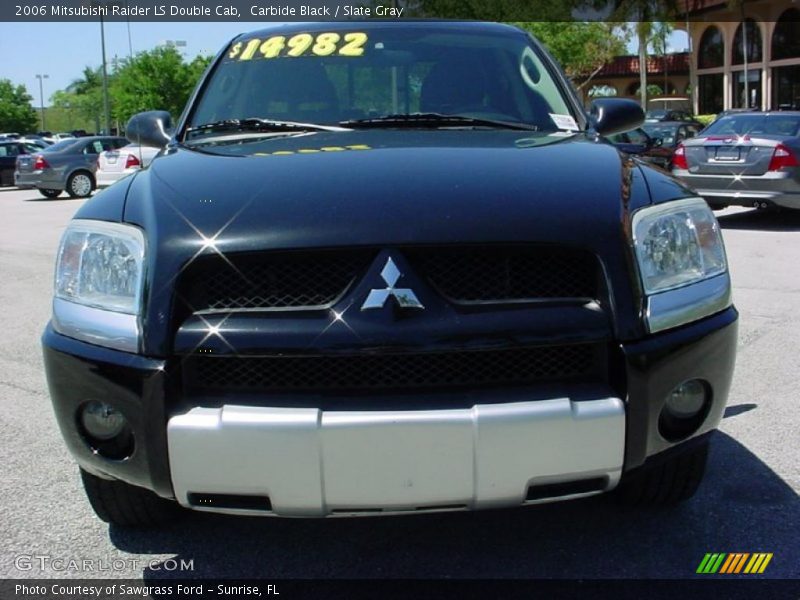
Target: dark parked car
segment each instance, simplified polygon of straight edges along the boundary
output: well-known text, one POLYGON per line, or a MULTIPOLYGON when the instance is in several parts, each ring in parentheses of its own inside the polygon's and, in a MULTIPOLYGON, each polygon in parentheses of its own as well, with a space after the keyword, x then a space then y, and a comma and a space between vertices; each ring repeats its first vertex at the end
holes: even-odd
POLYGON ((52 143, 47 141, 40 137, 35 135, 28 135, 23 137, 18 140, 33 146, 34 146, 40 150, 50 147, 52 143))
POLYGON ((663 155, 661 148, 661 139, 651 137, 641 126, 632 130, 608 136, 608 139, 621 151, 631 155, 635 155, 644 160, 663 168, 666 168, 668 161, 663 155))
POLYGON ((708 205, 669 175, 624 156, 602 138, 640 125, 642 109, 629 99, 597 99, 588 115, 566 78, 539 43, 517 27, 482 22, 366 22, 286 23, 237 37, 218 55, 176 125, 164 111, 137 114, 125 128, 132 142, 165 148, 153 162, 84 203, 66 229, 58 253, 53 316, 43 335, 45 368, 57 420, 80 469, 88 498, 100 518, 126 527, 170 520, 179 507, 232 514, 320 517, 513 507, 613 491, 626 503, 664 506, 690 498, 702 479, 710 435, 721 420, 731 382, 737 338, 737 320, 720 229, 708 205))
POLYGON ((672 157, 676 149, 681 142, 698 134, 699 128, 690 123, 676 122, 666 122, 664 123, 646 123, 640 128, 610 136, 609 140, 622 151, 637 156, 646 161, 668 170, 671 166, 672 157))
POLYGON ((702 125, 690 122, 674 121, 666 121, 655 123, 645 123, 642 128, 655 142, 653 148, 645 154, 655 163, 666 169, 671 168, 672 158, 676 149, 683 141, 695 137, 702 129, 702 125))
POLYGON ((673 174, 692 187, 714 208, 723 208, 730 205, 800 209, 800 112, 781 111, 777 112, 738 112, 719 118, 694 139, 684 141, 676 151, 673 161, 673 174))
POLYGON ((19 188, 38 188, 41 194, 49 198, 55 198, 65 191, 72 197, 88 197, 96 187, 94 172, 98 156, 102 151, 118 149, 128 143, 125 138, 96 136, 95 137, 71 138, 58 142, 34 155, 19 156, 16 164, 15 183, 19 188))
POLYGON ((42 149, 36 142, 19 140, 6 140, 0 142, 0 186, 14 186, 14 174, 17 157, 40 151, 42 149))

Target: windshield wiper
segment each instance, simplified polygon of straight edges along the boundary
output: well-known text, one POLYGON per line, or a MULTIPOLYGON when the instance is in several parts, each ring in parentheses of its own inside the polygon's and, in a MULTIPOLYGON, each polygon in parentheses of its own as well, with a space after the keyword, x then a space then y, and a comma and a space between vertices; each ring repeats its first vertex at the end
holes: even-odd
POLYGON ((243 119, 228 119, 199 125, 186 129, 187 136, 193 138, 208 133, 253 132, 289 132, 312 131, 345 131, 342 127, 300 122, 275 120, 252 117, 243 119))
POLYGON ((411 113, 409 114, 389 114, 375 117, 342 121, 339 124, 345 127, 358 128, 402 127, 417 128, 465 127, 466 126, 502 128, 533 131, 538 131, 538 126, 518 121, 506 121, 471 117, 459 115, 449 115, 438 113, 411 113))

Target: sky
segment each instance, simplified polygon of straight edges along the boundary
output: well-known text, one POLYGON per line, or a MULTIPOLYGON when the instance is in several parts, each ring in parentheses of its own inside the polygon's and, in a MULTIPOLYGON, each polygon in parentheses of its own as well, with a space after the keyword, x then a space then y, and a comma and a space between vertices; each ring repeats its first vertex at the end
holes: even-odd
MULTIPOLYGON (((0 56, 4 57, 0 67, 0 79, 8 78, 15 84, 25 84, 37 107, 40 103, 39 82, 35 74, 48 74, 49 78, 43 80, 44 103, 48 107, 50 94, 58 90, 63 89, 80 76, 85 66, 98 66, 102 63, 100 29, 99 22, 77 23, 15 23, 1 22, 0 27, 0 56)), ((199 54, 214 54, 237 34, 258 29, 264 26, 265 22, 132 22, 130 26, 133 54, 150 49, 169 40, 186 42, 186 46, 180 49, 189 60, 199 54)), ((110 62, 114 57, 125 58, 129 53, 127 24, 123 22, 105 23, 106 51, 107 58, 110 62)), ((675 32, 670 41, 671 50, 684 50, 687 44, 685 32, 675 32)), ((633 42, 628 49, 632 54, 638 50, 633 42)))
MULTIPOLYGON (((100 23, 15 23, 1 22, 0 27, 0 56, 4 57, 0 66, 0 79, 8 78, 15 84, 25 84, 37 107, 40 103, 39 84, 36 74, 48 74, 49 78, 44 80, 45 105, 49 105, 48 97, 55 91, 64 88, 80 76, 85 66, 97 66, 102 65, 100 23)), ((235 35, 264 27, 264 22, 205 22, 199 23, 164 22, 150 23, 134 22, 130 24, 133 53, 148 50, 168 40, 183 40, 187 46, 179 49, 190 59, 199 54, 214 54, 235 35)), ((104 24, 105 30, 107 60, 111 61, 113 57, 126 58, 129 54, 127 23, 109 22, 104 24)))

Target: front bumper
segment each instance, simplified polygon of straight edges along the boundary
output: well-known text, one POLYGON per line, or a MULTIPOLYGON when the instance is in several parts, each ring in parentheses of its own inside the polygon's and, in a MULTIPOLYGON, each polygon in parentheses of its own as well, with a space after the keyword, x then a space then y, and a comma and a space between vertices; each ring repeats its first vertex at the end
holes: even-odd
POLYGON ((702 423, 690 438, 715 430, 724 410, 734 367, 738 316, 734 307, 692 324, 621 346, 622 365, 614 377, 616 394, 552 394, 541 399, 542 391, 478 395, 468 392, 473 408, 424 411, 320 411, 315 409, 221 406, 180 408, 178 381, 169 362, 111 350, 60 336, 48 325, 43 338, 46 371, 56 416, 69 449, 83 468, 99 476, 119 479, 200 509, 271 514, 312 515, 447 508, 475 508, 517 505, 531 501, 566 497, 613 488, 622 474, 643 464, 647 458, 679 445, 660 436, 657 423, 667 395, 677 385, 693 377, 705 380, 711 391, 711 404, 702 423), (122 461, 107 460, 92 451, 77 428, 79 408, 90 399, 111 402, 127 416, 136 440, 134 454, 122 461), (241 503, 255 495, 263 500, 256 506, 241 503))
POLYGON ((511 506, 537 500, 536 494, 557 484, 587 485, 587 491, 601 491, 615 486, 621 474, 624 448, 624 404, 615 397, 576 402, 563 398, 500 404, 478 404, 469 409, 448 410, 325 412, 315 409, 269 408, 226 405, 222 408, 196 408, 170 419, 168 427, 169 456, 175 493, 180 504, 193 508, 286 516, 309 516, 511 506))

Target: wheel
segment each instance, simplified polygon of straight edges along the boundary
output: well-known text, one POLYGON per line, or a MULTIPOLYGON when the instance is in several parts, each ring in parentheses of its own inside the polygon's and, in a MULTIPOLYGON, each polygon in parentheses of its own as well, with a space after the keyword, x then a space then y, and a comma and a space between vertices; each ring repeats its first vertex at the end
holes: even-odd
POLYGON ((654 466, 637 471, 625 476, 616 491, 617 500, 624 505, 634 507, 660 507, 676 505, 690 498, 695 494, 704 475, 708 454, 708 440, 701 444, 654 466))
POLYGON ((84 489, 92 508, 101 520, 119 526, 129 528, 145 528, 156 527, 176 518, 181 513, 178 504, 160 497, 149 490, 131 485, 121 481, 103 479, 81 469, 81 477, 84 489))
POLYGON ((95 186, 94 180, 91 174, 85 171, 79 171, 72 174, 68 179, 66 189, 70 196, 74 198, 79 198, 88 197, 91 193, 95 186))
POLYGON ((61 190, 49 189, 39 189, 39 192, 44 196, 48 198, 54 198, 58 197, 61 193, 62 192, 61 190))

